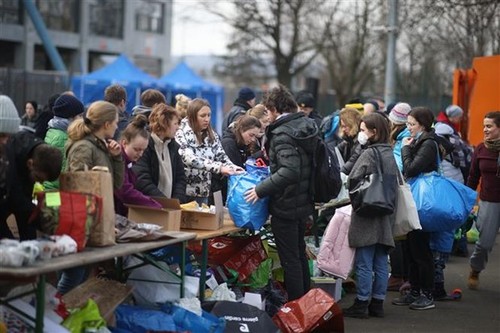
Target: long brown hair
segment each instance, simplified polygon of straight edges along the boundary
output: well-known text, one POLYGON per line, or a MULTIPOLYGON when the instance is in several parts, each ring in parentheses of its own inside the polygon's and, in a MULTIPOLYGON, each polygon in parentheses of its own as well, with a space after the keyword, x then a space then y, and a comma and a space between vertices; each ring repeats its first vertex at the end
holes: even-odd
POLYGON ((242 133, 253 128, 257 128, 261 129, 262 125, 260 121, 255 117, 248 115, 244 115, 240 117, 239 117, 235 123, 234 127, 233 132, 235 135, 237 144, 240 145, 245 145, 242 135, 242 133))
POLYGON ((210 108, 210 104, 206 99, 196 98, 189 103, 187 110, 187 116, 188 122, 195 135, 199 144, 203 143, 205 137, 208 137, 210 143, 215 142, 215 136, 212 128, 209 122, 207 130, 202 130, 199 125, 197 117, 198 113, 202 108, 206 106, 206 107, 210 108))
POLYGON ((387 119, 383 116, 375 112, 362 117, 361 121, 365 123, 366 128, 370 130, 375 130, 375 135, 370 140, 370 142, 375 143, 389 143, 389 124, 387 119))

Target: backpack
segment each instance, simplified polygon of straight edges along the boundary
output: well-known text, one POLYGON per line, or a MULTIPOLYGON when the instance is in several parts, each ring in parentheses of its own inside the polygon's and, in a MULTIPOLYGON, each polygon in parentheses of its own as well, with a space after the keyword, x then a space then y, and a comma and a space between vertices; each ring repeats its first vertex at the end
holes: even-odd
POLYGON ((318 136, 312 158, 312 179, 311 183, 314 202, 321 203, 328 202, 333 199, 336 198, 340 191, 342 186, 342 181, 340 175, 340 169, 338 160, 335 151, 329 148, 325 141, 318 136))
POLYGON ((450 152, 445 158, 448 161, 455 167, 460 169, 463 175, 465 182, 469 174, 471 163, 473 151, 472 147, 468 145, 456 134, 451 134, 449 135, 443 135, 451 144, 453 148, 450 152))

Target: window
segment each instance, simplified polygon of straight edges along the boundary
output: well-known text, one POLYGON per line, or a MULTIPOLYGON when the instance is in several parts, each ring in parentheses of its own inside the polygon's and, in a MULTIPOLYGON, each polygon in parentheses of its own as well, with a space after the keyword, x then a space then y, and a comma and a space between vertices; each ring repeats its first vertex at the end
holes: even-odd
POLYGON ((124 6, 124 0, 89 0, 89 14, 90 18, 89 29, 91 34, 101 36, 117 38, 123 38, 124 6))
POLYGON ((21 0, 0 0, 0 23, 22 24, 21 5, 20 7, 21 0))
POLYGON ((36 0, 36 5, 46 25, 49 29, 71 32, 78 32, 79 14, 79 0, 36 0))
POLYGON ((141 0, 141 4, 137 7, 135 16, 136 18, 136 29, 140 31, 151 32, 162 34, 163 32, 164 8, 164 3, 157 2, 148 0, 141 0))

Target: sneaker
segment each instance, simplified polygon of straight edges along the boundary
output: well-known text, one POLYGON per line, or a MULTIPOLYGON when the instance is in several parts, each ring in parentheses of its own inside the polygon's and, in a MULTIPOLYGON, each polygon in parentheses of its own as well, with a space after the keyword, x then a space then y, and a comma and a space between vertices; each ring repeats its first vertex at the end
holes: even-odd
POLYGON ((407 306, 411 304, 416 301, 419 297, 420 296, 416 296, 411 293, 407 293, 407 294, 400 297, 392 300, 392 304, 394 305, 401 306, 407 306))
POLYGON ((424 310, 436 308, 433 300, 432 297, 429 297, 423 294, 419 296, 419 298, 412 303, 410 304, 409 308, 415 310, 424 310))
POLYGON ((479 274, 480 272, 475 271, 471 269, 468 279, 468 280, 467 284, 469 289, 475 290, 478 289, 479 281, 479 274))

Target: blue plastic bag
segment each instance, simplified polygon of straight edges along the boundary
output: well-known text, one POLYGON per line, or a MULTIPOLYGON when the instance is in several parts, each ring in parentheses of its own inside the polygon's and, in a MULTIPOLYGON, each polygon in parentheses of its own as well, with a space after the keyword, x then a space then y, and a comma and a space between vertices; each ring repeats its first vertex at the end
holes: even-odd
POLYGON ((459 227, 465 222, 475 203, 477 195, 475 191, 464 185, 453 180, 444 177, 436 172, 432 172, 420 175, 408 181, 410 185, 412 194, 415 201, 422 229, 427 232, 452 231, 459 227))
POLYGON ((115 309, 116 323, 116 328, 125 331, 127 330, 136 333, 145 333, 151 331, 176 331, 176 326, 172 316, 162 311, 142 308, 138 306, 124 305, 120 305, 115 309))
POLYGON ((177 331, 184 331, 202 333, 223 333, 226 326, 225 318, 219 318, 214 315, 202 310, 202 316, 200 316, 195 313, 178 306, 167 303, 161 306, 161 310, 172 316, 173 319, 177 327, 177 331))
POLYGON ((228 211, 231 217, 237 227, 253 230, 259 230, 266 221, 269 215, 268 210, 268 198, 261 198, 254 204, 246 202, 244 195, 246 191, 253 187, 269 176, 269 168, 257 166, 254 160, 249 160, 245 163, 247 172, 244 174, 229 176, 227 202, 228 211))

